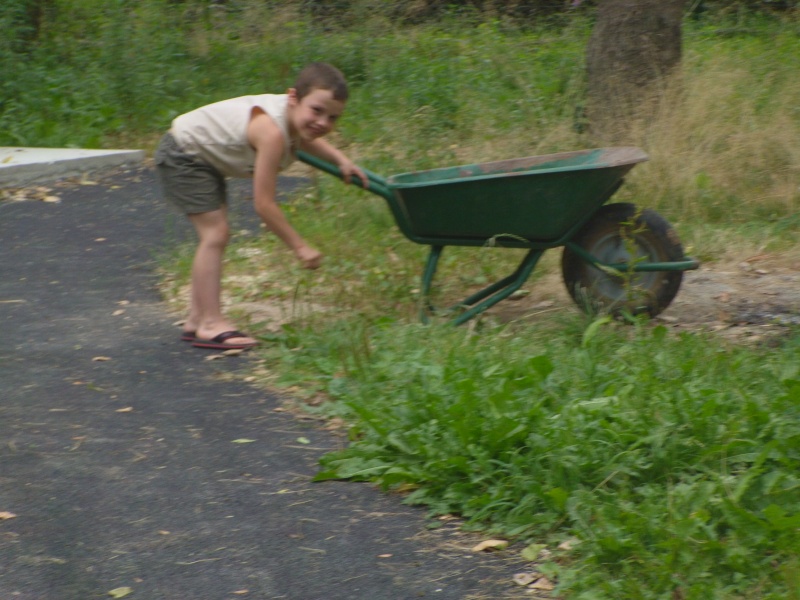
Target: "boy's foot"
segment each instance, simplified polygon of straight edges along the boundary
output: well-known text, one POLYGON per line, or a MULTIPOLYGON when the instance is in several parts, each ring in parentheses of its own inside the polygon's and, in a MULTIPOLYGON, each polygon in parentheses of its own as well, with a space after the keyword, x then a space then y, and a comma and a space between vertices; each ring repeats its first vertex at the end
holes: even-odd
POLYGON ((239 349, 244 350, 256 346, 258 342, 239 331, 233 330, 223 332, 216 336, 210 339, 202 339, 196 336, 192 341, 193 346, 199 348, 222 350, 239 349))

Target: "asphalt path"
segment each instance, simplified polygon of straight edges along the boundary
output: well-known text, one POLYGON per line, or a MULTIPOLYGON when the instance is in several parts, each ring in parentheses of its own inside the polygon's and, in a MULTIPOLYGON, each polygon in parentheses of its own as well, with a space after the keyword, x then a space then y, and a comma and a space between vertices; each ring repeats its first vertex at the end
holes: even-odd
MULTIPOLYGON (((134 600, 223 600, 227 599, 378 600, 505 598, 513 568, 505 558, 472 554, 469 540, 450 526, 430 532, 424 512, 364 484, 345 482, 311 483, 320 455, 343 442, 313 424, 276 411, 282 400, 275 394, 222 375, 247 366, 247 356, 217 361, 203 360, 209 353, 180 342, 174 320, 159 296, 154 268, 158 254, 192 232, 162 204, 153 171, 145 167, 107 173, 93 185, 76 184, 54 189, 61 202, 23 201, 0 204, 0 600, 85 600, 108 598, 113 590, 134 600)), ((245 187, 233 187, 237 227, 258 230, 245 187)), ((298 182, 283 178, 284 188, 298 182)))

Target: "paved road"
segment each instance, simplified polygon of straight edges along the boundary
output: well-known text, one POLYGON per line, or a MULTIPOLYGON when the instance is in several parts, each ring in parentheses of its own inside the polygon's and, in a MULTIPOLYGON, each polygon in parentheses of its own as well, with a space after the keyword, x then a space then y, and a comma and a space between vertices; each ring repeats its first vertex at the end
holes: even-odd
MULTIPOLYGON (((178 331, 155 290, 154 258, 168 244, 190 233, 160 203, 153 173, 145 167, 106 175, 96 186, 79 185, 56 190, 61 203, 21 202, 0 204, 0 385, 0 511, 17 515, 0 521, 0 600, 85 600, 108 598, 108 591, 129 586, 133 600, 221 600, 225 599, 378 600, 505 598, 512 567, 500 558, 478 557, 461 548, 470 546, 454 531, 427 532, 423 514, 365 485, 345 482, 310 483, 318 457, 339 441, 275 409, 280 400, 266 391, 220 378, 219 374, 246 365, 247 358, 204 362, 204 352, 177 341, 178 331), (312 444, 296 443, 302 435, 312 444)), ((237 227, 257 227, 252 213, 241 209, 237 227)))

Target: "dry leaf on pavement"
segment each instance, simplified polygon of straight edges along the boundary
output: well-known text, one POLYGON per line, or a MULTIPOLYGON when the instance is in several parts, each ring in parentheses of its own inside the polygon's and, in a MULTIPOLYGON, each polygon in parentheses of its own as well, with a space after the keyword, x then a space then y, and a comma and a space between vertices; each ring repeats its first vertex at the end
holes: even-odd
POLYGON ((472 548, 473 552, 489 551, 502 550, 508 546, 509 542, 505 540, 491 539, 479 543, 472 548))
POLYGON ((546 591, 551 591, 555 589, 555 585, 551 581, 545 577, 541 577, 533 583, 528 586, 529 589, 532 589, 546 591))
POLYGON ((536 581, 539 576, 538 574, 526 573, 518 573, 513 576, 514 583, 520 586, 527 586, 536 581))

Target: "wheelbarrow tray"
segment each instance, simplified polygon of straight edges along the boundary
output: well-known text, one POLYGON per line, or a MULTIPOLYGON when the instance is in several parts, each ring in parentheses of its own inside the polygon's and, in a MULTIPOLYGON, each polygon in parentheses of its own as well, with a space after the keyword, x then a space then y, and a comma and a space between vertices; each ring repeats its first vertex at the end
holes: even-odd
POLYGON ((506 247, 546 248, 561 245, 595 213, 619 187, 624 177, 635 165, 649 159, 641 149, 630 147, 618 147, 577 151, 407 173, 392 176, 384 181, 391 195, 390 204, 399 227, 407 237, 418 243, 436 245, 482 246, 489 242, 506 247))
MULTIPOLYGON (((457 325, 481 313, 521 288, 545 251, 560 246, 570 247, 592 266, 620 271, 680 271, 697 268, 698 262, 688 257, 679 261, 605 264, 584 252, 571 241, 620 187, 624 177, 635 165, 649 158, 643 151, 634 147, 611 147, 545 155, 399 174, 386 178, 362 168, 368 179, 367 189, 385 199, 401 232, 410 240, 431 247, 422 277, 423 320, 426 320, 427 301, 440 256, 445 246, 493 246, 529 249, 514 272, 471 295, 453 307, 459 314, 451 321, 457 325)), ((300 160, 337 177, 343 177, 338 167, 299 150, 297 155, 300 160)), ((351 184, 362 185, 358 178, 351 178, 351 184)))

